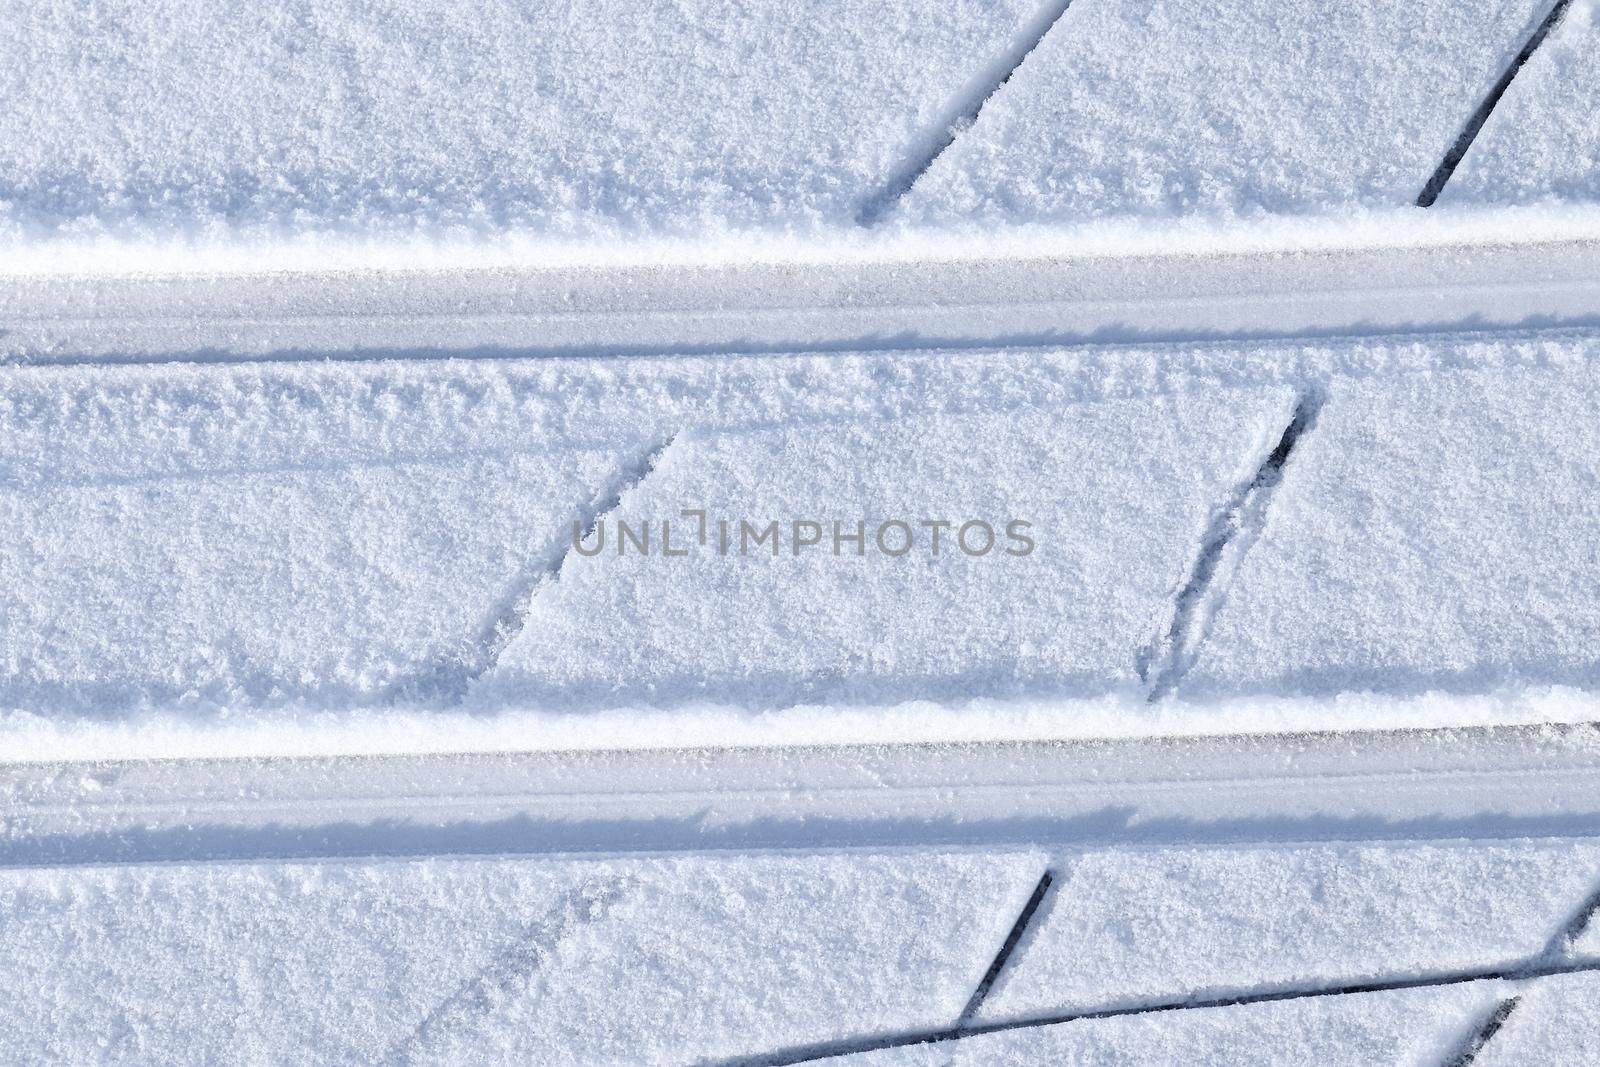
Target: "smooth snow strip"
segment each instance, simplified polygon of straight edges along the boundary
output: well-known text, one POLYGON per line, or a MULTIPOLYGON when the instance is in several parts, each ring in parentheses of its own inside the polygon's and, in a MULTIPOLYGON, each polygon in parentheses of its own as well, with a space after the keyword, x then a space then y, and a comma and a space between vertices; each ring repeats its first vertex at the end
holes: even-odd
POLYGON ((1467 5, 1435 0, 1404 4, 1353 5, 1336 0, 1241 0, 1220 5, 1202 0, 1161 0, 1133 5, 1116 0, 1079 0, 962 137, 929 170, 902 206, 913 222, 976 217, 1000 221, 1077 221, 1121 215, 1175 217, 1189 214, 1256 215, 1410 204, 1524 39, 1543 0, 1501 0, 1467 5))
POLYGON ((1468 692, 1507 683, 1594 686, 1600 674, 1600 500, 1596 496, 1600 434, 1593 417, 1600 384, 1595 367, 1587 363, 1538 373, 1476 372, 1375 382, 1333 381, 1317 428, 1286 472, 1263 534, 1243 566, 1199 663, 1186 679, 1187 694, 1198 698, 1257 693, 1315 695, 1362 687, 1400 694, 1440 690, 1468 692))
POLYGON ((859 205, 886 182, 954 97, 1035 15, 1035 3, 1006 0, 903 3, 868 0, 834 6, 824 21, 802 6, 768 0, 732 0, 687 6, 666 1, 620 6, 491 2, 475 5, 470 19, 442 0, 375 5, 288 0, 207 4, 161 0, 94 7, 25 7, 11 13, 0 39, 0 238, 13 245, 58 235, 111 234, 131 240, 192 233, 266 237, 315 231, 442 236, 522 230, 566 237, 850 224, 859 205))
MULTIPOLYGON (((1600 736, 1588 722, 1568 727, 1350 731, 1270 735, 947 744, 881 743, 848 739, 815 746, 485 753, 246 760, 225 756, 143 761, 133 750, 111 759, 0 766, 0 791, 9 817, 0 830, 0 865, 8 867, 343 857, 484 854, 615 854, 874 847, 1196 846, 1239 843, 1440 841, 1558 836, 1589 839, 1600 830, 1600 736)), ((1584 955, 1594 934, 1583 934, 1575 950, 1584 955)))
POLYGON ((836 354, 1010 348, 1033 353, 1060 346, 1470 332, 1512 333, 1600 326, 1600 241, 1575 222, 1554 236, 1526 216, 1535 209, 1512 209, 1521 219, 1517 233, 1440 228, 1431 238, 1407 245, 1397 224, 1371 245, 1283 241, 1201 249, 1182 242, 1157 250, 1129 235, 1130 247, 1006 247, 993 233, 966 243, 964 254, 798 261, 679 264, 538 265, 457 271, 421 269, 358 271, 331 268, 247 274, 16 277, 0 291, 0 363, 85 366, 125 363, 305 362, 493 358, 836 354))
POLYGON ((1600 45, 1600 10, 1589 0, 1578 0, 1514 81, 1441 197, 1440 206, 1597 200, 1600 192, 1600 65, 1594 61, 1600 45))
POLYGON ((193 865, 0 872, 5 919, 0 935, 0 1056, 15 1063, 42 1059, 158 1061, 209 1059, 326 1063, 419 1062, 673 1063, 743 1054, 802 1040, 939 1024, 958 1012, 1038 876, 1043 857, 1025 852, 962 854, 905 851, 877 854, 570 861, 436 859, 418 862, 193 865))

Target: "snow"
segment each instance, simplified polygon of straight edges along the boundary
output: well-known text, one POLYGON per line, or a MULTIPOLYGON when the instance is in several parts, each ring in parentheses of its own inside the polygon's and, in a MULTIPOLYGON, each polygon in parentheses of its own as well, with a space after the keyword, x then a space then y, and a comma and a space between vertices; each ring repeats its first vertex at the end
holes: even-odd
POLYGON ((785 1044, 940 1024, 961 1010, 1037 877, 1042 857, 1028 853, 949 854, 904 852, 880 855, 749 856, 578 861, 525 859, 216 864, 0 871, 0 1057, 9 1062, 268 1063, 472 1062, 665 1063, 756 1053, 785 1044))
POLYGON ((1393 847, 1337 845, 1226 851, 1176 848, 1156 851, 1111 851, 1061 859, 1058 883, 1007 972, 985 1002, 981 1018, 989 1022, 1110 1006, 1125 1007, 1258 990, 1319 987, 1519 964, 1535 957, 1596 888, 1598 849, 1592 843, 1564 842, 1393 847))
POLYGON ((651 358, 441 360, 12 368, 0 399, 1 695, 15 752, 115 750, 132 735, 85 730, 74 750, 66 721, 148 722, 143 751, 195 749, 171 730, 176 721, 237 728, 240 751, 316 751, 340 738, 364 751, 489 745, 594 746, 597 738, 695 736, 796 741, 834 736, 1074 736, 1392 721, 1418 724, 1584 718, 1599 620, 1581 583, 1594 570, 1588 486, 1594 364, 1587 334, 1492 341, 1457 338, 651 358), (1251 476, 1285 424, 1293 395, 1308 388, 1327 394, 1237 568, 1214 575, 1197 658, 1177 695, 1200 703, 1170 712, 1144 707, 1140 655, 1163 637, 1214 510, 1251 476), (990 521, 1001 547, 973 558, 950 544, 935 558, 923 520, 990 521), (718 554, 716 519, 784 526, 779 554, 718 554), (660 555, 660 520, 674 521, 675 546, 695 530, 683 508, 708 510, 713 537, 685 558, 660 555), (617 519, 655 521, 655 553, 615 555, 617 519), (569 550, 573 522, 609 521, 609 548, 592 559, 569 550), (880 524, 908 523, 920 548, 892 558, 871 542, 880 524), (869 524, 864 556, 832 554, 833 522, 869 524), (407 710, 457 707, 525 715, 514 724, 479 715, 432 721, 407 710), (826 542, 795 557, 792 522, 823 522, 826 542), (1033 552, 1006 556, 1006 523, 1029 521, 1033 552), (752 722, 749 712, 813 705, 791 725, 752 722), (676 727, 648 709, 684 710, 676 727), (1380 696, 1329 702, 1346 689, 1380 696), (37 715, 65 717, 40 735, 37 715))
POLYGON ((1118 215, 1163 216, 1324 212, 1411 204, 1544 7, 1532 0, 1496 0, 1481 3, 1351 4, 1333 0, 1242 0, 1219 5, 1201 0, 1075 0, 1052 32, 986 105, 976 122, 935 162, 905 201, 905 218, 933 226, 964 217, 994 222, 1074 222, 1118 215))
POLYGON ((1505 995, 1516 995, 1520 999, 1500 1029, 1473 1062, 1480 1067, 1510 1067, 1527 1064, 1591 1063, 1600 1057, 1600 1014, 1595 1010, 1600 989, 1600 977, 1589 973, 1537 979, 1505 991, 1505 995))
POLYGON ((116 716, 144 706, 239 710, 286 705, 341 710, 366 704, 451 704, 498 661, 503 668, 477 704, 567 710, 654 699, 794 703, 813 695, 812 680, 834 671, 873 699, 999 695, 1029 687, 1067 695, 1106 691, 1126 679, 1147 622, 1176 578, 1210 499, 1250 461, 1287 399, 1284 390, 1208 392, 1058 408, 1060 363, 1027 366, 976 356, 954 365, 915 359, 556 363, 144 368, 23 372, 6 389, 4 528, 4 705, 116 716), (935 519, 1033 522, 1040 547, 1032 556, 969 558, 947 540, 941 556, 837 558, 825 549, 806 557, 586 559, 569 552, 572 525, 592 515, 661 440, 684 434, 641 488, 650 509, 727 508, 751 519, 935 519), (873 597, 831 615, 816 598, 871 588, 873 597), (1000 397, 1005 415, 963 415, 987 396, 1000 397), (749 430, 695 437, 700 420, 749 430), (1014 643, 1031 633, 1038 653, 1018 662, 1014 643), (708 626, 728 634, 717 646, 700 639, 708 626))
MULTIPOLYGON (((714 1062, 816 1045, 945 1031, 961 1013, 1047 863, 1040 851, 857 850, 821 853, 731 853, 677 856, 431 858, 157 864, 0 870, 0 1057, 17 1062, 441 1062, 615 1064, 714 1062)), ((1352 966, 1388 976, 1490 967, 1538 947, 1592 889, 1593 843, 1536 841, 1089 851, 1054 858, 1064 875, 985 1005, 983 1020, 1013 1023, 1074 1009, 1129 1009, 1128 1015, 1007 1031, 841 1059, 856 1064, 1099 1062, 1437 1063, 1506 994, 1522 993, 1527 1014, 1507 1021, 1505 1062, 1558 1062, 1556 1020, 1582 1022, 1587 980, 1463 981, 1444 986, 1144 1014, 1139 1006, 1213 991, 1313 990, 1349 979, 1352 966)))
MULTIPOLYGON (((1543 8, 1533 0, 1466 5, 1436 0, 1401 8, 1306 0, 1297 3, 1076 0, 1002 86, 994 87, 1058 5, 999 0, 834 5, 827 18, 771 0, 617 7, 479 3, 467 20, 439 0, 276 0, 268 5, 167 0, 151 4, 21 6, 0 32, 0 240, 10 270, 183 270, 244 257, 264 269, 339 261, 404 268, 514 253, 529 261, 602 255, 639 261, 674 243, 694 255, 744 259, 785 243, 814 256, 895 239, 905 221, 949 249, 993 240, 995 222, 1062 228, 1100 220, 1211 221, 1313 213, 1348 223, 1350 211, 1408 206, 1543 8), (976 123, 962 128, 884 228, 864 231, 857 218, 946 137, 952 122, 986 99, 976 123)), ((1456 180, 1474 187, 1477 155, 1519 193, 1461 192, 1472 202, 1523 200, 1542 190, 1593 201, 1583 161, 1593 154, 1591 109, 1564 95, 1586 83, 1578 8, 1514 87, 1456 180)), ((1373 228, 1379 233, 1420 224, 1400 215, 1373 228)))
POLYGON ((675 441, 656 469, 611 517, 611 539, 596 557, 569 556, 557 581, 535 599, 525 627, 481 685, 490 706, 525 704, 544 707, 663 706, 701 701, 759 708, 808 703, 956 702, 976 695, 1090 697, 1135 685, 1134 654, 1166 600, 1213 499, 1249 465, 1287 409, 1287 391, 1196 390, 1183 396, 1058 408, 1026 403, 1002 416, 907 417, 842 425, 801 425, 757 433, 688 435, 675 441), (618 523, 670 522, 684 558, 618 553, 618 523), (796 550, 793 521, 821 520, 821 545, 796 550), (695 538, 697 518, 679 519, 682 508, 705 509, 712 525, 704 547, 695 538), (740 522, 759 530, 778 520, 778 542, 754 546, 740 522), (731 521, 729 554, 721 553, 719 521, 731 521), (835 539, 865 530, 862 545, 835 539))
POLYGON ((1332 382, 1317 425, 1291 460, 1263 531, 1228 592, 1185 692, 1192 697, 1248 692, 1323 695, 1348 690, 1473 692, 1522 683, 1595 684, 1594 646, 1600 639, 1600 586, 1596 586, 1600 518, 1593 492, 1600 438, 1592 418, 1598 381, 1592 362, 1547 367, 1332 382))
POLYGON ((824 20, 804 6, 761 0, 625 5, 531 5, 504 0, 475 4, 469 18, 445 0, 278 0, 270 3, 124 2, 96 5, 19 5, 9 12, 0 39, 0 236, 17 244, 62 235, 110 233, 132 241, 222 230, 233 240, 331 230, 355 234, 533 231, 548 236, 789 227, 849 221, 969 79, 1006 48, 1033 8, 1016 0, 899 3, 871 0, 833 6, 824 20))
POLYGON ((1594 3, 1577 0, 1517 75, 1452 178, 1439 202, 1443 205, 1521 204, 1544 201, 1593 202, 1600 196, 1600 67, 1594 60, 1600 44, 1600 15, 1594 3))
POLYGON ((1413 990, 1082 1021, 970 1037, 957 1041, 859 1055, 830 1061, 840 1067, 1024 1067, 1047 1063, 1064 1064, 1224 1067, 1244 1063, 1289 1067, 1311 1063, 1322 1065, 1429 1067, 1446 1061, 1454 1028, 1484 1007, 1491 989, 1476 984, 1457 988, 1413 990))
POLYGON ((13 4, 0 37, 0 889, 0 1062, 717 1064, 830 1048, 852 1063, 1443 1063, 1505 997, 1522 998, 1478 1062, 1556 1063, 1598 1055, 1593 977, 1595 958, 1598 875, 1599 479, 1595 2, 1579 0, 1494 113, 1434 212, 1410 205, 1549 0, 1385 4, 1252 0, 849 0, 826 11, 762 0, 581 6, 427 0, 13 4), (1044 871, 1055 882, 961 1039, 948 1037, 1044 871), (652 546, 619 553, 624 521, 652 546))

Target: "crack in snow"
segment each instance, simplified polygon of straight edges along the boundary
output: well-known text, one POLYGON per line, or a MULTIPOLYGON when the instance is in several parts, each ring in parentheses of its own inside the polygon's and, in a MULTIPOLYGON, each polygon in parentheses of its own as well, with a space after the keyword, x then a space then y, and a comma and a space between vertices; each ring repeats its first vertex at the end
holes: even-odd
POLYGON ((1147 687, 1147 701, 1154 703, 1169 695, 1194 665, 1214 619, 1247 553, 1264 529, 1270 504, 1287 464, 1300 441, 1313 427, 1324 400, 1319 389, 1307 389, 1300 394, 1289 420, 1274 447, 1213 513, 1196 556, 1171 602, 1171 616, 1163 631, 1140 652, 1135 663, 1139 678, 1147 687))
MULTIPOLYGON (((1544 963, 1558 963, 1572 960, 1575 945, 1600 912, 1600 887, 1588 895, 1574 912, 1551 936, 1535 960, 1544 963)), ((1470 1067, 1521 1002, 1520 994, 1505 998, 1466 1038, 1457 1052, 1444 1061, 1446 1067, 1470 1067)))
POLYGON ((1520 996, 1511 996, 1500 1001, 1492 1011, 1472 1029, 1455 1052, 1444 1061, 1444 1067, 1469 1067, 1497 1033, 1520 1001, 1520 996))
POLYGON ((987 101, 1006 84, 1018 68, 1039 45, 1068 9, 1071 0, 1050 0, 1021 28, 1007 49, 974 76, 955 97, 917 149, 887 180, 884 187, 867 199, 857 212, 857 224, 863 227, 874 227, 891 211, 963 132, 974 124, 987 101))
MULTIPOLYGON (((460 706, 477 680, 494 669, 505 650, 523 630, 537 597, 545 588, 558 581, 572 554, 573 543, 569 541, 556 559, 547 565, 530 567, 518 576, 514 585, 464 654, 421 672, 391 689, 390 702, 418 701, 460 706)), ((599 521, 619 508, 623 499, 657 469, 663 457, 677 439, 676 435, 646 451, 637 461, 621 469, 576 518, 574 526, 582 526, 582 541, 591 538, 599 521)))
POLYGON ((383 1062, 405 1064, 432 1050, 453 1034, 458 1036, 495 1010, 496 1006, 525 991, 559 945, 579 929, 602 919, 622 896, 626 887, 619 881, 587 886, 567 892, 544 916, 526 925, 518 937, 494 954, 488 962, 427 1014, 407 1036, 393 1045, 383 1062))
POLYGON ((1525 981, 1564 975, 1600 973, 1600 958, 1587 958, 1558 963, 1541 963, 1537 957, 1518 966, 1458 970, 1417 976, 1382 978, 1339 985, 1245 990, 1208 997, 1184 997, 1132 1005, 1085 1010, 933 1030, 910 1032, 786 1049, 760 1056, 721 1061, 714 1067, 780 1067, 827 1060, 858 1053, 949 1042, 984 1035, 1060 1025, 1073 1022, 1271 1003, 1302 1001, 1361 994, 1447 987, 1487 981, 1525 981))
POLYGON ((1046 868, 1015 921, 996 956, 958 1018, 956 1024, 957 1029, 964 1028, 973 1020, 1032 923, 1054 880, 1054 872, 1046 868))
POLYGON ((1426 208, 1432 206, 1469 150, 1481 130, 1518 73, 1560 21, 1571 0, 1555 0, 1548 12, 1527 39, 1473 113, 1417 198, 1415 205, 1426 208))

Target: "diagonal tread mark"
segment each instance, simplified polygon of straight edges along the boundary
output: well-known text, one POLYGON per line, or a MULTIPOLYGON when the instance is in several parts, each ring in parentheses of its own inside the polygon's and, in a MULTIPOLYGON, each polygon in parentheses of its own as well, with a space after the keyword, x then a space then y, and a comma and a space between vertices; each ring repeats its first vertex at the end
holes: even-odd
POLYGON ((1307 388, 1300 395, 1276 443, 1256 468, 1216 507, 1188 572, 1171 601, 1170 616, 1165 629, 1138 653, 1135 666, 1139 679, 1148 687, 1147 700, 1153 704, 1172 693, 1197 660, 1213 619, 1245 556, 1263 530, 1273 494, 1281 482, 1286 465, 1303 437, 1313 429, 1324 400, 1320 389, 1307 388))
POLYGON ((870 228, 882 220, 899 202, 961 133, 975 122, 988 100, 1008 82, 1017 69, 1038 46, 1067 10, 1071 0, 1048 0, 1029 22, 1021 27, 1007 49, 974 77, 941 116, 928 138, 887 180, 884 186, 865 201, 857 212, 857 225, 870 228))
POLYGON ((1570 0, 1555 0, 1548 13, 1531 34, 1473 113, 1417 198, 1416 206, 1427 208, 1433 205, 1472 145, 1483 127, 1516 76, 1558 23, 1570 4, 1570 0))
MULTIPOLYGON (((572 554, 573 543, 568 541, 555 559, 548 564, 531 566, 516 576, 514 584, 466 650, 446 662, 436 663, 392 689, 389 701, 427 701, 459 707, 477 680, 494 668, 507 647, 520 635, 539 593, 550 584, 558 580, 572 554)), ((655 471, 680 435, 675 435, 647 450, 637 461, 622 468, 612 480, 599 489, 590 504, 576 518, 572 528, 585 541, 592 536, 598 522, 621 506, 622 499, 655 471)))
POLYGON ((1054 880, 1054 871, 1046 869, 1016 919, 996 956, 957 1019, 956 1026, 958 1030, 965 1027, 973 1020, 1033 921, 1054 880))
POLYGON ((1520 1002, 1520 996, 1514 995, 1501 1000, 1491 1012, 1473 1028, 1456 1051, 1444 1061, 1444 1067, 1470 1067, 1499 1030, 1520 1002))

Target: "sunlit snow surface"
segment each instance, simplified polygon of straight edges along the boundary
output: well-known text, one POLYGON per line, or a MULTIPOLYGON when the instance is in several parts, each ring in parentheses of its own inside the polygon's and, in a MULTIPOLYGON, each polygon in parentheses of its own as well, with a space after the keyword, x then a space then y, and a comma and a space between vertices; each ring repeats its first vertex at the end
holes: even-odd
POLYGON ((1600 306, 1594 276, 1600 108, 1594 3, 1576 0, 1471 136, 1549 1, 1152 0, 636 3, 131 2, 11 5, 0 25, 0 1059, 18 1063, 1103 1064, 1453 1064, 1478 1063, 1580 1063, 1599 1049, 1594 688, 1600 680, 1600 306), (1454 148, 1462 157, 1435 209, 1412 206, 1454 148), (619 552, 622 522, 651 533, 652 552, 619 552))

